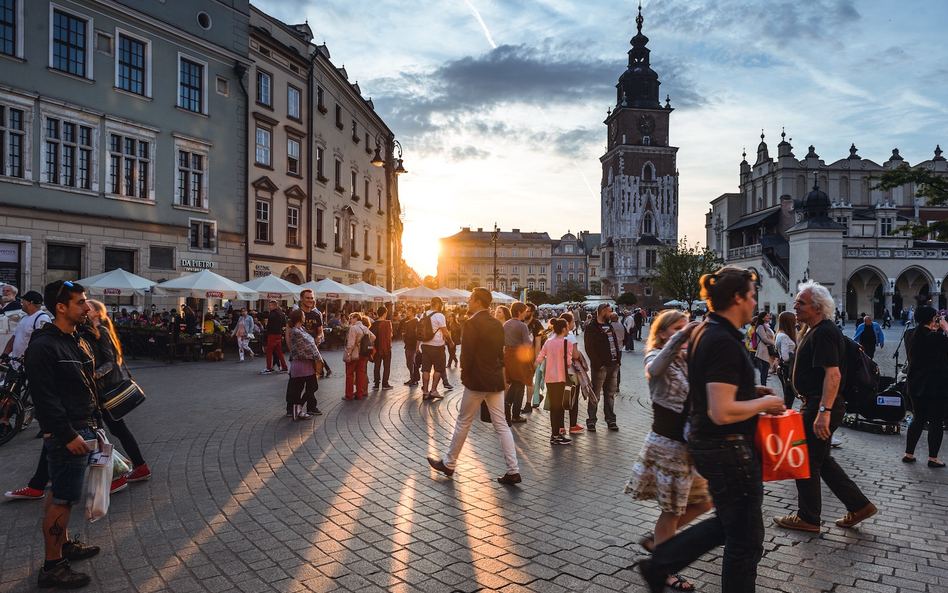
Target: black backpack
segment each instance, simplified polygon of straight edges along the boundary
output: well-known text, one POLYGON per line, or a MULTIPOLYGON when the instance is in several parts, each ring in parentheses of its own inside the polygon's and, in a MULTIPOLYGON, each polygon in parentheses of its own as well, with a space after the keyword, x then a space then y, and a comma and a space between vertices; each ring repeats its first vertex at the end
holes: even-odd
POLYGON ((880 373, 878 365, 867 355, 859 344, 848 337, 844 337, 845 353, 845 372, 842 385, 840 390, 847 402, 859 403, 867 398, 874 398, 880 381, 880 373))
POLYGON ((433 312, 422 317, 416 328, 416 335, 418 340, 422 342, 427 342, 433 340, 435 335, 433 328, 431 319, 435 313, 433 312))
POLYGON ((374 351, 374 346, 367 330, 360 340, 359 353, 360 358, 371 358, 374 351))

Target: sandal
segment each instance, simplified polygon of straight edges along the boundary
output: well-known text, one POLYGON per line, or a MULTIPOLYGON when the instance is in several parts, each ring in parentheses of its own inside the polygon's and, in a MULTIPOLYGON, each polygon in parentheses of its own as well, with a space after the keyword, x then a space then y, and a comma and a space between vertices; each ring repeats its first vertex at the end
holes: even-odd
POLYGON ((674 590, 685 591, 693 591, 695 587, 694 583, 687 581, 684 577, 679 574, 672 574, 668 576, 669 579, 674 578, 675 580, 669 583, 666 579, 666 587, 674 590))

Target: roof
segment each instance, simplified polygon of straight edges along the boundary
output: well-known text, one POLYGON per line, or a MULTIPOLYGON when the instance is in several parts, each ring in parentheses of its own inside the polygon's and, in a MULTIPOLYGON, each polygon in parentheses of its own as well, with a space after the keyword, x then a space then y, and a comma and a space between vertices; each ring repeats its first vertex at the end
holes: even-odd
POLYGON ((642 237, 637 241, 636 245, 645 245, 660 246, 664 246, 663 242, 657 238, 651 235, 647 235, 642 237))
MULTIPOLYGON (((505 242, 552 242, 547 232, 522 232, 518 229, 514 231, 500 231, 498 234, 498 241, 505 242)), ((493 237, 493 232, 481 230, 473 231, 468 228, 462 228, 461 231, 455 234, 441 239, 443 241, 490 241, 493 237)))
POLYGON ((746 228, 758 226, 762 223, 767 222, 774 222, 779 218, 780 210, 780 206, 776 206, 769 210, 761 212, 741 219, 727 228, 726 231, 738 230, 746 228))
POLYGON ((585 245, 587 252, 591 252, 593 248, 600 246, 601 240, 601 233, 582 233, 581 238, 585 245))

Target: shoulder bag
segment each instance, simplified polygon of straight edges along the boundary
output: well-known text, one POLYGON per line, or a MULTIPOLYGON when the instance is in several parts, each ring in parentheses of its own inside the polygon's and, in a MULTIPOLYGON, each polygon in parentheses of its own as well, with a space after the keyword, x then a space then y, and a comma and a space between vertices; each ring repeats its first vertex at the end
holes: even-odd
POLYGON ((125 371, 127 378, 99 396, 99 400, 102 410, 114 421, 118 421, 145 401, 145 394, 131 376, 123 361, 122 367, 125 371))

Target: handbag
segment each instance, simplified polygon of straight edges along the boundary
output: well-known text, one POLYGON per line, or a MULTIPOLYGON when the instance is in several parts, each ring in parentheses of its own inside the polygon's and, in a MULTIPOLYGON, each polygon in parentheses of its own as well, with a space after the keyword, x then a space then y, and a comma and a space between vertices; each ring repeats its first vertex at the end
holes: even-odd
POLYGON ((808 451, 804 429, 802 415, 794 410, 788 410, 779 415, 759 414, 755 440, 755 444, 761 458, 762 476, 764 482, 797 479, 806 479, 810 477, 810 469, 808 451))
POLYGON ((114 421, 118 421, 145 401, 145 394, 131 376, 123 361, 122 366, 129 377, 103 394, 99 398, 101 409, 114 421))
MULTIPOLYGON (((108 459, 104 465, 94 465, 90 464, 89 469, 86 504, 86 517, 91 523, 99 520, 107 514, 110 502, 110 488, 112 479, 114 456, 108 454, 108 459)), ((96 433, 99 453, 112 448, 103 429, 97 429, 96 433)))
POLYGON ((778 356, 777 348, 773 345, 767 345, 767 349, 769 356, 773 357, 778 356))

